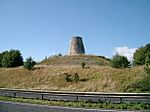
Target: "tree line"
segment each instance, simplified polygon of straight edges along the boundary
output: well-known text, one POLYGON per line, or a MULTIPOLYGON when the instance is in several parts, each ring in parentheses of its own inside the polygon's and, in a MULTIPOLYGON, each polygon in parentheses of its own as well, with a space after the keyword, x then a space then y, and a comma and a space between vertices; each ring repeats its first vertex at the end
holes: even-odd
MULTIPOLYGON (((149 65, 150 63, 150 43, 149 43, 144 46, 139 47, 135 52, 133 56, 133 62, 131 63, 127 58, 127 57, 117 54, 112 57, 111 62, 110 62, 112 67, 117 68, 124 68, 131 67, 131 65, 134 66, 141 65, 145 65, 143 64, 149 65)), ((7 68, 12 67, 25 66, 23 67, 29 70, 33 68, 36 63, 32 58, 32 57, 27 58, 24 62, 23 59, 22 55, 19 50, 10 49, 12 50, 2 52, 1 54, 0 52, 0 67, 4 67, 7 68)), ((85 64, 83 63, 84 65, 81 66, 85 66, 85 64)))
POLYGON ((1 54, 0 52, 0 67, 4 67, 7 68, 12 67, 25 66, 23 67, 29 70, 33 68, 33 67, 36 63, 32 58, 32 57, 27 58, 24 62, 23 59, 23 58, 19 50, 18 50, 10 49, 12 50, 2 52, 1 54))
POLYGON ((117 53, 116 56, 115 54, 111 60, 111 66, 115 68, 124 68, 131 67, 131 65, 134 66, 142 65, 146 64, 149 65, 150 63, 150 44, 146 44, 145 46, 142 46, 137 49, 133 55, 133 62, 131 63, 127 58, 127 57, 120 55, 117 53))

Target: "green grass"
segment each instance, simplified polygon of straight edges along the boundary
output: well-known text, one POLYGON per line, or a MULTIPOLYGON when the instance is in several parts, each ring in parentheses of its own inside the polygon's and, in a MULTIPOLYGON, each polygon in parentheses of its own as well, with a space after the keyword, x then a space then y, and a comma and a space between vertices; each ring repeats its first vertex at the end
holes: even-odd
POLYGON ((39 99, 28 99, 18 98, 4 97, 0 97, 0 100, 3 101, 8 101, 19 102, 23 103, 38 104, 53 106, 57 106, 72 107, 90 108, 99 109, 101 108, 106 109, 126 109, 139 110, 150 109, 150 105, 149 104, 139 103, 128 103, 114 104, 110 102, 94 102, 96 103, 92 102, 72 102, 56 101, 41 100, 39 99))

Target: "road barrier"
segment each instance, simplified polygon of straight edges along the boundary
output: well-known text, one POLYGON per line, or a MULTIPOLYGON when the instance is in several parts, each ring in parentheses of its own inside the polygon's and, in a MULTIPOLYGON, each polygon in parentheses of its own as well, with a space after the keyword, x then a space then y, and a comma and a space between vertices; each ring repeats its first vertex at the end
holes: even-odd
POLYGON ((130 102, 136 103, 140 102, 145 103, 149 103, 150 105, 150 93, 111 93, 93 92, 78 92, 60 91, 48 91, 36 90, 32 90, 14 89, 0 88, 0 96, 18 97, 25 98, 33 98, 45 100, 65 101, 87 101, 96 102, 105 101, 109 101, 113 103, 123 103, 121 102, 132 103, 130 102))

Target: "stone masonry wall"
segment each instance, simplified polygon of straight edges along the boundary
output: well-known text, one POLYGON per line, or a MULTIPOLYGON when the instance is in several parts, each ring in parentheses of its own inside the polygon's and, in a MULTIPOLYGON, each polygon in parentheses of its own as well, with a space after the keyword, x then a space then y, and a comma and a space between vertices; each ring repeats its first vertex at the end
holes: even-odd
POLYGON ((85 51, 83 42, 81 37, 77 36, 75 37, 73 37, 70 42, 69 55, 74 55, 85 54, 85 51))

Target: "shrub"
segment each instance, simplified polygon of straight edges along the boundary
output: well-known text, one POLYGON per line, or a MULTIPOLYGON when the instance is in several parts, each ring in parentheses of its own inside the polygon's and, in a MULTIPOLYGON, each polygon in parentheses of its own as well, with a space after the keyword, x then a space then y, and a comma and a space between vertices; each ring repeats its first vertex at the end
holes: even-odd
POLYGON ((67 73, 64 73, 65 76, 64 77, 65 81, 68 82, 76 82, 76 84, 79 80, 79 76, 78 73, 74 73, 73 76, 71 73, 71 75, 67 73))
POLYGON ((144 72, 145 72, 147 76, 150 76, 150 70, 149 66, 145 66, 144 68, 144 72))
POLYGON ((13 67, 22 66, 23 64, 23 59, 19 50, 13 50, 13 49, 9 51, 6 51, 3 53, 1 63, 2 67, 13 67))
POLYGON ((31 70, 34 66, 36 63, 32 58, 33 57, 29 57, 29 59, 28 57, 24 63, 24 68, 29 69, 27 70, 31 70))
POLYGON ((115 68, 125 68, 130 67, 130 63, 127 58, 127 57, 119 55, 120 54, 116 54, 115 57, 114 55, 111 61, 111 66, 115 68))
POLYGON ((77 83, 79 81, 79 77, 78 73, 75 73, 74 76, 74 81, 77 83))
POLYGON ((70 77, 72 75, 67 74, 69 73, 64 73, 65 77, 64 78, 66 82, 71 82, 72 81, 70 77))
POLYGON ((85 68, 85 64, 86 66, 85 62, 82 62, 81 65, 82 68, 85 68))

